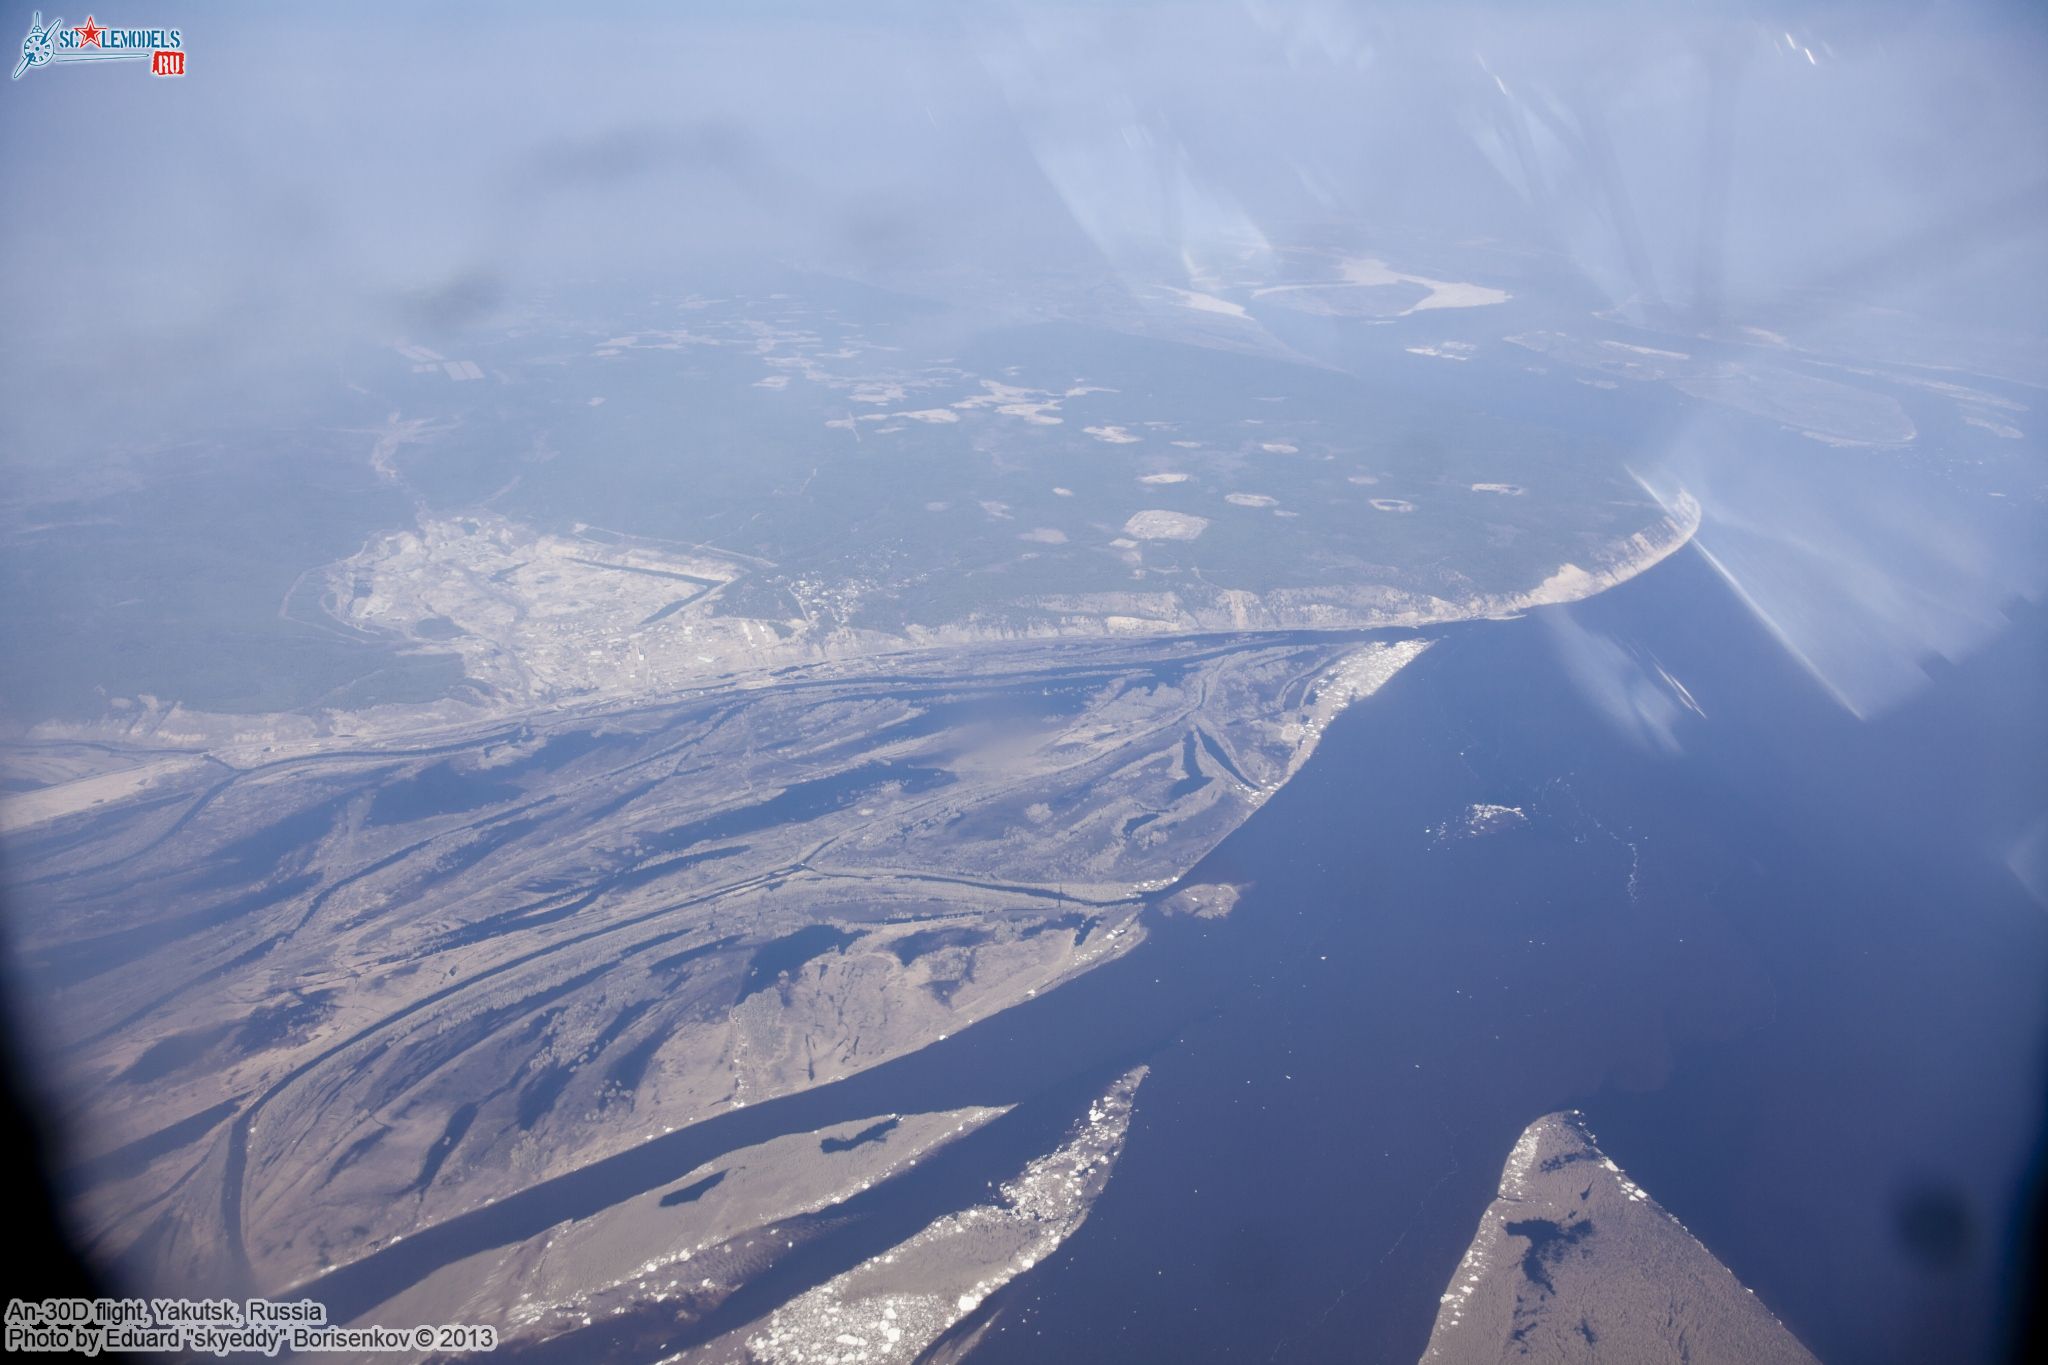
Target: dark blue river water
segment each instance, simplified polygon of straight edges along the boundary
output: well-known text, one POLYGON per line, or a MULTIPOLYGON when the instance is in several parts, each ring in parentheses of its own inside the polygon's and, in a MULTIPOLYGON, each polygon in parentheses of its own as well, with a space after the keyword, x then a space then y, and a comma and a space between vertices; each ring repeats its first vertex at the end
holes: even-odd
POLYGON ((1677 755, 1635 741, 1576 691, 1561 661, 1554 619, 1459 629, 1334 727, 1309 767, 1194 874, 1254 884, 1230 920, 1166 933, 1130 960, 1132 984, 1187 973, 1205 999, 1154 1057, 1124 1161, 1090 1220, 1063 1251, 987 1305, 997 1320, 977 1360, 1414 1360, 1518 1130, 1552 1108, 1581 1107, 1611 1155, 1684 1222, 1825 1361, 1977 1361, 2001 1353, 2008 1238, 2041 1118, 2048 916, 2003 866, 2012 837, 2048 803, 2040 696, 2048 625, 2024 604, 2001 642, 1886 719, 1864 724, 1837 709, 1788 659, 1690 550, 1626 587, 1569 610, 1572 621, 1680 678, 1706 713, 1679 721, 1677 755), (1529 823, 1488 837, 1442 841, 1433 830, 1474 801, 1523 806, 1529 823))

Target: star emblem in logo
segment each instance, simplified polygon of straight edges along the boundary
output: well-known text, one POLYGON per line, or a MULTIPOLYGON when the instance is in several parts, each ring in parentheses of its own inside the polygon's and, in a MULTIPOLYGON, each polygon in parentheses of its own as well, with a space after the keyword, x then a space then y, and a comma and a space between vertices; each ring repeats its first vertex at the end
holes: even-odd
POLYGON ((101 46, 101 35, 103 31, 97 26, 93 17, 89 15, 83 26, 74 26, 74 31, 79 34, 81 48, 101 46))

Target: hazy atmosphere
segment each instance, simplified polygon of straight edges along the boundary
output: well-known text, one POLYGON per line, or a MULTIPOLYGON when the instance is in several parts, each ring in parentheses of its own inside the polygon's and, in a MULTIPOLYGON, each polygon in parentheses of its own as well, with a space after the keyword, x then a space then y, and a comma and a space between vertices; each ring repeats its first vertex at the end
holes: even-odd
MULTIPOLYGON (((2048 21, 2024 5, 817 4, 654 7, 200 5, 94 16, 30 9, 0 137, 8 295, 0 348, 0 885, 16 1068, 79 1293, 315 1305, 330 1338, 274 1341, 343 1358, 622 1361, 1996 1361, 2024 1348, 2048 1061, 2048 460, 2048 21)), ((92 1340, 144 1356, 263 1349, 265 1323, 231 1346, 161 1317, 92 1340)))

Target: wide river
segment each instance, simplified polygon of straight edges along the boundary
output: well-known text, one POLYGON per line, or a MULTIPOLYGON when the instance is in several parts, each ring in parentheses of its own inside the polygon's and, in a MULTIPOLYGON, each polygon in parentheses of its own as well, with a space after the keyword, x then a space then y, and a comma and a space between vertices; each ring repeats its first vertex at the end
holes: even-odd
POLYGON ((642 1193, 746 1142, 852 1119, 978 1103, 1016 1103, 1013 1113, 844 1207, 846 1216, 690 1330, 627 1319, 557 1340, 540 1358, 655 1358, 736 1326, 972 1200, 1052 1144, 1093 1092, 1134 1061, 1149 1061, 1125 1155, 1088 1222, 1058 1253, 989 1298, 959 1332, 995 1317, 977 1361, 1414 1361, 1516 1134, 1541 1113, 1579 1107, 1609 1152, 1827 1362, 1985 1361, 2000 1355, 2016 1215, 2040 1135, 2048 918, 2004 862, 2017 832, 2047 805, 2041 696, 2048 620, 2022 606, 1998 643, 1881 720, 1853 720, 1799 670, 1691 549, 1619 590, 1512 622, 1461 626, 1332 727, 1307 767, 1192 874, 1249 888, 1228 920, 1159 919, 1148 942, 1122 959, 934 1046, 830 1086, 720 1116, 422 1233, 305 1288, 347 1319, 445 1261, 642 1193), (1518 807, 1526 819, 1481 835, 1462 832, 1475 804, 1518 807), (1681 709, 1659 672, 1681 683, 1698 709, 1681 709))
POLYGON ((1540 1113, 1580 1107, 1610 1154, 1719 1256, 1826 1362, 1999 1358, 2011 1236, 2041 1124, 2048 916, 2004 866, 2014 828, 2048 806, 2041 696, 2048 622, 2024 607, 2000 644, 1874 724, 1847 717, 1792 663, 1697 554, 1689 550, 1614 593, 1518 622, 1460 628, 1336 725, 1308 767, 1193 875, 1253 884, 1227 924, 1193 926, 1132 956, 1119 992, 1172 992, 1190 1007, 1140 1093, 1130 1146, 1107 1192, 1064 1253, 996 1298, 1002 1317, 977 1360, 1414 1360, 1516 1134, 1540 1113), (1645 687, 1661 665, 1698 703, 1669 727, 1677 753, 1638 727, 1626 688, 1596 706, 1565 662, 1607 639, 1645 687), (1528 823, 1477 838, 1438 833, 1475 802, 1522 807, 1528 823))

